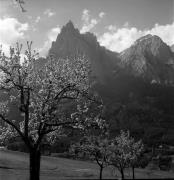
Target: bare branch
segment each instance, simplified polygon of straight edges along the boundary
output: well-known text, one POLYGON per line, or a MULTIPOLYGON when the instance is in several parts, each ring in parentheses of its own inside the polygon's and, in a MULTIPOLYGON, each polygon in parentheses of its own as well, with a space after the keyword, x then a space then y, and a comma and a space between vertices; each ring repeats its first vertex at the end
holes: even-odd
POLYGON ((79 122, 77 121, 66 121, 68 122, 64 122, 49 124, 51 123, 45 123, 46 126, 58 126, 56 127, 70 124, 75 124, 79 122))
POLYGON ((61 95, 62 95, 66 92, 71 90, 71 91, 76 89, 72 89, 77 85, 69 85, 71 84, 68 85, 61 90, 55 97, 54 99, 57 100, 61 98, 60 94, 61 95), (59 98, 59 96, 60 96, 60 97, 59 98))
POLYGON ((1 114, 0 113, 0 118, 5 122, 13 127, 18 133, 24 141, 28 146, 31 146, 29 141, 28 140, 23 134, 20 130, 14 123, 7 119, 1 114))

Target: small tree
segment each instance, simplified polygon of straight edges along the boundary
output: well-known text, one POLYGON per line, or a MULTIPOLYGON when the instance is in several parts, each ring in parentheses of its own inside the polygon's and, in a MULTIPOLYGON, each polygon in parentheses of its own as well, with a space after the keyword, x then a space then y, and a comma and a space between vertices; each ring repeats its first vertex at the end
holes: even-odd
MULTIPOLYGON (((50 138, 56 134, 64 133, 64 128, 71 126, 81 127, 85 125, 82 121, 85 119, 78 119, 84 112, 88 111, 88 106, 95 98, 90 91, 91 87, 91 83, 89 79, 90 71, 90 66, 87 59, 81 57, 74 59, 58 59, 56 60, 52 57, 47 59, 46 65, 40 69, 35 66, 36 62, 35 60, 37 53, 32 54, 31 49, 31 43, 27 42, 28 49, 25 53, 26 57, 22 63, 20 54, 22 47, 18 43, 16 49, 10 47, 10 57, 6 57, 0 50, 0 65, 1 77, 0 86, 1 90, 9 95, 10 99, 0 103, 0 134, 1 140, 11 136, 12 137, 19 135, 26 145, 29 151, 30 157, 30 180, 39 180, 40 170, 41 149, 44 138, 50 138), (19 118, 14 120, 9 118, 8 114, 9 106, 11 102, 15 103, 18 108, 18 113, 22 115, 23 118, 19 118), (72 104, 71 108, 66 108, 68 104, 72 104)), ((86 122, 90 123, 93 119, 86 118, 86 122)))
POLYGON ((134 139, 130 137, 131 142, 130 145, 131 156, 129 161, 131 162, 129 162, 131 169, 132 167, 132 178, 135 179, 135 167, 139 166, 140 165, 139 161, 141 158, 142 152, 143 154, 144 147, 141 140, 140 140, 136 142, 135 141, 134 139))
POLYGON ((96 161, 100 168, 99 179, 103 179, 102 178, 103 169, 107 166, 109 162, 110 152, 108 148, 109 146, 109 142, 107 138, 103 138, 95 136, 89 136, 91 137, 86 137, 82 139, 80 143, 75 144, 71 147, 75 150, 74 151, 78 152, 85 153, 86 156, 87 154, 89 158, 96 161))
POLYGON ((135 142, 135 140, 134 139, 130 137, 130 134, 128 130, 127 132, 121 131, 120 135, 118 136, 113 140, 111 145, 110 148, 112 155, 111 154, 110 164, 114 166, 118 169, 121 174, 122 179, 124 179, 124 169, 127 167, 131 166, 133 170, 133 179, 134 177, 134 167, 135 163, 143 148, 141 141, 135 142))

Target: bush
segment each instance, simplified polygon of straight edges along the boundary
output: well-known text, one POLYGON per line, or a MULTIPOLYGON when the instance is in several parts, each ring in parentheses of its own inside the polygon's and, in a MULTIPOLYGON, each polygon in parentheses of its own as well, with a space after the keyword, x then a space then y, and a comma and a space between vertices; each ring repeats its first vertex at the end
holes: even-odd
POLYGON ((159 164, 160 170, 166 170, 164 171, 169 170, 170 170, 171 167, 172 159, 170 156, 161 156, 159 159, 159 164))
POLYGON ((151 156, 147 154, 144 154, 139 160, 138 165, 139 163, 139 167, 144 168, 148 165, 151 160, 151 156))
POLYGON ((174 155, 174 150, 164 150, 163 152, 162 150, 162 155, 168 155, 169 156, 170 155, 174 155))
POLYGON ((23 142, 12 142, 14 143, 10 143, 7 145, 7 149, 15 151, 28 152, 28 148, 26 146, 23 142))
POLYGON ((67 139, 63 139, 61 140, 60 140, 53 144, 51 148, 51 152, 54 153, 63 153, 67 151, 68 151, 68 150, 70 146, 70 141, 67 139))

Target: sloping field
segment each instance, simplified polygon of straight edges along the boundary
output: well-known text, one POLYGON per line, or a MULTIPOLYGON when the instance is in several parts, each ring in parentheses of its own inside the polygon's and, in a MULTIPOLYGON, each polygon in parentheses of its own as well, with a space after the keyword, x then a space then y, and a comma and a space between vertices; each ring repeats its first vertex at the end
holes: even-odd
MULTIPOLYGON (((71 179, 98 179, 98 166, 94 163, 87 162, 67 159, 63 158, 59 158, 43 156, 42 158, 41 165, 41 180, 48 180, 71 179)), ((0 150, 0 180, 27 180, 29 179, 28 170, 28 154, 24 153, 5 150, 0 150)), ((141 169, 136 169, 136 178, 174 178, 174 173, 168 172, 157 171, 153 171, 141 169)), ((117 178, 113 176, 111 174, 111 168, 108 167, 107 169, 104 169, 103 176, 103 178, 108 179, 113 179, 117 178)), ((127 178, 131 178, 131 174, 127 169, 126 176, 127 178)), ((119 179, 119 173, 117 172, 118 176, 117 176, 119 179)))

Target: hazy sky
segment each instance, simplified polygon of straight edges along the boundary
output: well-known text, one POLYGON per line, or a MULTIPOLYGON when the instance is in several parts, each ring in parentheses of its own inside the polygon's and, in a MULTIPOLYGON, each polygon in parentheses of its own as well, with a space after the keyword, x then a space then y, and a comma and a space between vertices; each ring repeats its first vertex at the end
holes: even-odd
POLYGON ((93 32, 97 36, 98 40, 101 44, 111 50, 120 52, 121 51, 128 47, 138 38, 149 33, 159 35, 168 45, 174 44, 174 0, 26 0, 26 4, 24 6, 27 11, 28 12, 22 13, 20 9, 14 0, 0 0, 0 42, 3 46, 4 51, 6 51, 10 45, 17 41, 24 43, 27 40, 32 40, 34 43, 34 47, 39 51, 41 55, 45 55, 50 46, 51 41, 55 40, 62 26, 66 24, 71 19, 76 27, 83 33, 87 31, 93 32))

